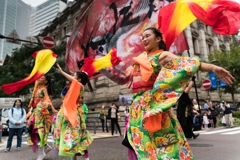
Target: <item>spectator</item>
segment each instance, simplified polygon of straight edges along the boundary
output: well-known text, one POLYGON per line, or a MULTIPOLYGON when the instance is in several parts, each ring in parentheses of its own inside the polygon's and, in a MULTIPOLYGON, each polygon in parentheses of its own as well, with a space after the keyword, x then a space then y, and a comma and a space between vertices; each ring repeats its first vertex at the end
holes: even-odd
MULTIPOLYGON (((129 106, 126 106, 124 113, 126 117, 125 118, 125 131, 127 129, 127 125, 129 121, 129 106)), ((126 134, 126 131, 125 132, 126 134)))
POLYGON ((127 118, 129 115, 129 106, 126 106, 124 113, 127 118))
POLYGON ((13 107, 9 110, 8 114, 9 118, 9 134, 7 144, 7 148, 6 146, 5 152, 7 152, 11 150, 12 144, 12 140, 15 133, 17 134, 17 150, 19 151, 21 149, 22 137, 23 129, 23 125, 26 120, 26 113, 24 109, 22 107, 22 103, 20 99, 18 99, 14 101, 13 107))
POLYGON ((210 99, 211 98, 207 98, 205 101, 204 105, 204 109, 206 109, 206 110, 210 107, 212 107, 212 103, 210 99))
POLYGON ((194 131, 198 130, 201 130, 202 122, 202 117, 200 116, 201 110, 200 111, 201 107, 200 104, 199 106, 196 99, 193 99, 192 103, 193 103, 192 111, 193 113, 193 121, 194 119, 197 123, 198 121, 200 125, 200 129, 197 127, 197 130, 195 125, 197 125, 193 123, 194 131))
POLYGON ((105 110, 105 106, 103 104, 102 107, 100 111, 100 118, 102 125, 102 131, 105 132, 105 128, 106 126, 106 131, 109 132, 108 130, 107 119, 106 118, 107 114, 107 110, 105 110))
POLYGON ((198 113, 192 113, 194 114, 193 121, 193 130, 196 131, 201 130, 201 122, 199 121, 201 121, 200 117, 198 113))
POLYGON ((204 128, 207 129, 208 129, 208 127, 209 121, 207 116, 207 112, 205 112, 203 116, 203 120, 204 128))
POLYGON ((200 110, 201 106, 199 106, 196 99, 193 99, 192 104, 193 102, 193 108, 192 106, 193 112, 194 113, 200 113, 199 108, 200 110))
POLYGON ((118 109, 115 103, 113 103, 111 107, 108 111, 108 115, 111 119, 111 127, 112 137, 114 134, 114 126, 116 123, 117 129, 118 129, 121 136, 122 136, 119 124, 118 123, 118 114, 117 116, 118 112, 118 109))
POLYGON ((211 112, 210 107, 207 112, 207 117, 209 121, 208 128, 214 128, 213 118, 211 112))
POLYGON ((224 110, 224 114, 226 123, 226 127, 232 127, 233 125, 232 115, 232 111, 229 104, 228 104, 224 101, 222 101, 223 106, 224 110))
POLYGON ((217 118, 218 117, 220 113, 219 109, 219 105, 215 105, 215 106, 209 108, 210 112, 211 110, 211 114, 213 121, 213 128, 216 128, 217 118))

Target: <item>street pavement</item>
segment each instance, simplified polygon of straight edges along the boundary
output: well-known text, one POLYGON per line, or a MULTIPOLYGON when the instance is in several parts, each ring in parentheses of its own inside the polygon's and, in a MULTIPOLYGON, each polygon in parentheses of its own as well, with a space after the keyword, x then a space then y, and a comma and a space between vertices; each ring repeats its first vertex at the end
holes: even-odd
MULTIPOLYGON (((196 139, 188 139, 190 146, 196 160, 240 160, 239 150, 240 146, 240 127, 228 128, 221 127, 221 128, 212 129, 199 131, 194 133, 200 133, 200 136, 196 139)), ((98 133, 94 135, 94 139, 93 144, 90 146, 89 151, 90 160, 127 160, 127 149, 121 145, 122 137, 117 134, 116 133, 114 137, 107 133, 98 133)), ((17 151, 15 145, 10 152, 5 153, 4 149, 6 145, 0 147, 0 160, 36 160, 38 154, 32 152, 31 148, 26 144, 26 136, 24 136, 23 139, 22 147, 21 151, 17 151)), ((55 159, 64 160, 70 160, 70 158, 64 157, 56 157, 55 153, 52 151, 47 154, 44 160, 57 160, 55 159)), ((48 143, 52 145, 52 139, 51 134, 48 139, 48 143)), ((77 160, 83 160, 83 157, 78 157, 77 160)), ((13 144, 14 146, 16 143, 16 138, 13 144)), ((5 141, 8 137, 4 137, 5 141)))

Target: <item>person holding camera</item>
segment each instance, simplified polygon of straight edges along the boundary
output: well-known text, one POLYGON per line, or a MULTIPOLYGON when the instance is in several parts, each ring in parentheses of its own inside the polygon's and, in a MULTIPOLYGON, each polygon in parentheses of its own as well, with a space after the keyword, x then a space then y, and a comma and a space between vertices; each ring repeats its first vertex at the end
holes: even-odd
POLYGON ((110 109, 109 107, 108 113, 108 117, 112 118, 111 119, 111 127, 112 137, 114 134, 114 128, 115 124, 116 124, 118 131, 119 129, 120 136, 122 136, 121 130, 118 122, 118 114, 119 112, 117 107, 115 103, 112 103, 112 105, 110 109))
POLYGON ((224 112, 224 113, 226 124, 227 129, 228 127, 232 127, 233 125, 232 111, 229 104, 228 104, 224 101, 222 101, 222 105, 224 112))
POLYGON ((102 105, 102 107, 99 113, 101 122, 102 124, 102 131, 105 132, 105 128, 106 126, 106 131, 109 132, 108 129, 107 120, 106 115, 107 117, 107 110, 106 110, 104 105, 102 105))

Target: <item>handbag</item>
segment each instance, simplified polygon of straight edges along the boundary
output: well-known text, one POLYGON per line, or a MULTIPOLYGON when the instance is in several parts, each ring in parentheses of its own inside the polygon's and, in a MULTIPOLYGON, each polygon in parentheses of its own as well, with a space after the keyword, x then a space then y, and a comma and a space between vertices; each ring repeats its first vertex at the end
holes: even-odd
POLYGON ((119 121, 121 118, 121 117, 120 113, 117 113, 117 117, 119 121))
POLYGON ((97 115, 98 119, 100 119, 100 114, 97 115))

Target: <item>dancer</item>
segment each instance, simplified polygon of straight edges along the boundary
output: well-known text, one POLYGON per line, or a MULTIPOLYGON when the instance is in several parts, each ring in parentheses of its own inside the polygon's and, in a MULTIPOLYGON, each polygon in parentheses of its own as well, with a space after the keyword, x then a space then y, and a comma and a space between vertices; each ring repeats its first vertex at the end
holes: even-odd
POLYGON ((189 96, 190 89, 191 89, 193 85, 194 77, 192 77, 192 79, 184 90, 184 91, 180 97, 178 101, 177 114, 178 121, 179 121, 184 132, 186 138, 192 138, 192 136, 195 140, 199 135, 200 134, 194 134, 192 129, 193 127, 193 118, 192 107, 194 106, 189 96))
POLYGON ((147 52, 142 53, 137 57, 132 58, 134 62, 133 69, 128 72, 130 74, 132 87, 134 93, 133 100, 130 110, 130 117, 129 126, 127 132, 127 138, 133 150, 129 149, 129 159, 149 159, 153 160, 162 159, 194 159, 193 155, 187 142, 182 129, 176 117, 173 113, 171 108, 179 98, 183 92, 189 80, 199 69, 202 71, 212 71, 227 84, 232 84, 233 77, 229 72, 222 68, 214 65, 201 62, 199 58, 195 57, 191 58, 187 57, 179 57, 169 52, 162 50, 166 50, 166 46, 162 38, 162 35, 158 29, 154 28, 147 28, 143 33, 142 41, 143 45, 147 52))
POLYGON ((54 132, 54 141, 55 139, 54 145, 58 150, 60 156, 67 156, 73 158, 71 159, 76 159, 76 154, 84 155, 85 160, 89 160, 87 150, 90 144, 92 143, 93 139, 92 137, 86 129, 86 125, 84 116, 84 112, 82 108, 82 97, 84 90, 84 86, 88 81, 88 75, 84 72, 78 72, 80 71, 75 72, 73 76, 70 75, 63 71, 59 65, 57 65, 57 70, 70 81, 69 87, 66 91, 62 106, 57 116, 56 124, 54 132))
POLYGON ((38 160, 43 160, 46 155, 52 148, 47 144, 47 140, 49 132, 50 132, 51 120, 50 111, 49 113, 48 108, 50 105, 53 112, 57 112, 53 106, 48 94, 52 94, 51 89, 51 80, 49 76, 44 75, 35 82, 35 85, 30 102, 28 107, 33 109, 30 109, 32 113, 29 118, 27 126, 28 126, 29 130, 29 144, 33 146, 32 147, 33 151, 36 152, 38 142, 40 145, 39 155, 37 159, 38 160))

